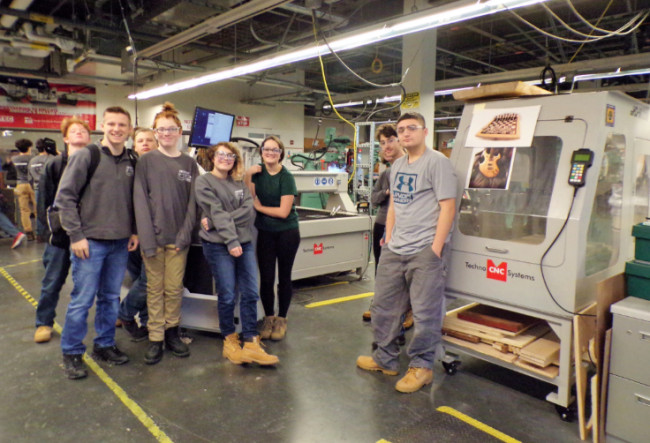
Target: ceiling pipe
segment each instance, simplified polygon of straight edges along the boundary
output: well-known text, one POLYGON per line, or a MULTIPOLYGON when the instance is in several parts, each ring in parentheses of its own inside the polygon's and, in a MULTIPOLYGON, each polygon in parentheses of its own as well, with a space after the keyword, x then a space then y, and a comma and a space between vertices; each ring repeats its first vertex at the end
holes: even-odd
POLYGON ((36 33, 31 22, 24 22, 21 28, 26 39, 37 44, 52 45, 57 47, 64 53, 69 54, 73 54, 75 49, 81 49, 84 47, 76 41, 59 37, 54 37, 44 36, 36 33))
POLYGON ((139 58, 152 58, 201 38, 215 33, 225 28, 268 11, 281 5, 289 2, 289 0, 258 0, 256 1, 247 3, 211 18, 201 23, 147 48, 138 51, 139 58))

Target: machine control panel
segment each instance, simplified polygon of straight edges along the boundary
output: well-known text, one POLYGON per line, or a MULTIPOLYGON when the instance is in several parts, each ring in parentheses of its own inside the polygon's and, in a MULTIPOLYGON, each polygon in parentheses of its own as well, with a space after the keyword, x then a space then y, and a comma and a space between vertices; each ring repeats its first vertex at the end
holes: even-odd
POLYGON ((586 170, 592 166, 594 154, 591 150, 582 148, 574 151, 572 155, 570 175, 568 180, 569 184, 575 187, 582 187, 585 183, 586 170))

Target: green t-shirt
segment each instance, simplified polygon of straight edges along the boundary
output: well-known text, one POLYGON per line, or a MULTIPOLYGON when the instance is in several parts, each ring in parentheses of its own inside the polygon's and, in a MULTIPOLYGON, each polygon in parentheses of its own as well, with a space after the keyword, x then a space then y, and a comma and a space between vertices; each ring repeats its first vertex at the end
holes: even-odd
MULTIPOLYGON (((283 166, 280 172, 274 175, 270 175, 264 165, 262 165, 262 172, 252 176, 252 181, 255 185, 255 192, 260 201, 263 206, 272 207, 280 207, 281 197, 285 195, 290 195, 297 196, 297 189, 293 175, 283 166)), ((257 212, 255 223, 255 227, 259 230, 278 232, 293 229, 298 229, 298 215, 294 204, 287 218, 284 219, 273 217, 257 212)))

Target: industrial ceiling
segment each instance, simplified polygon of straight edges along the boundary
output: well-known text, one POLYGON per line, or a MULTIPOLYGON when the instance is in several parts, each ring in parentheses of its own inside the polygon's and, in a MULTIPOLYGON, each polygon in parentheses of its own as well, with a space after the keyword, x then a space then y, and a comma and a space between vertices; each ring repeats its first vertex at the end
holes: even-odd
MULTIPOLYGON (((27 75, 61 82, 135 84, 138 89, 172 70, 190 76, 208 72, 206 67, 216 63, 232 65, 314 42, 314 17, 320 34, 330 38, 425 9, 468 2, 455 0, 405 1, 369 0, 253 0, 2 0, 0 6, 0 75, 27 75), (137 69, 133 72, 133 53, 137 55, 137 69)), ((565 89, 614 88, 648 101, 650 75, 639 74, 573 84, 571 80, 577 74, 650 68, 650 20, 646 14, 650 9, 650 0, 551 0, 545 3, 441 27, 437 30, 436 88, 452 88, 511 80, 537 79, 547 64, 569 80, 558 87, 565 89), (573 31, 593 37, 595 27, 610 31, 634 29, 584 44, 566 41, 586 39, 573 31)), ((317 115, 323 112, 324 88, 320 64, 317 59, 277 68, 247 77, 250 84, 274 82, 273 75, 278 72, 304 70, 304 82, 283 85, 274 96, 253 98, 248 101, 269 104, 281 102, 304 103, 306 114, 317 115)), ((386 84, 399 82, 403 73, 402 38, 394 38, 377 44, 343 52, 339 55, 358 75, 376 83, 386 84)), ((356 78, 332 55, 324 57, 326 78, 335 98, 384 96, 385 92, 369 86, 356 78)), ((459 105, 449 95, 437 99, 438 113, 456 113, 459 105)), ((397 108, 372 115, 377 119, 385 119, 399 112, 397 108)), ((361 108, 343 108, 343 112, 360 117, 361 108)))

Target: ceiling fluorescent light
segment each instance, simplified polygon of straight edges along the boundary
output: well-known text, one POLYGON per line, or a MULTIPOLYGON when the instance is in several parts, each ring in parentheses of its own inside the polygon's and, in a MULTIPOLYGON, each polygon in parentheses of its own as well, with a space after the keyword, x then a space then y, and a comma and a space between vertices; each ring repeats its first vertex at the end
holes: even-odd
POLYGON ((632 70, 621 71, 620 68, 614 72, 603 73, 589 74, 582 74, 574 76, 574 81, 581 81, 603 79, 620 77, 634 75, 643 75, 650 74, 650 68, 647 68, 632 70))
MULTIPOLYGON (((352 49, 397 37, 500 12, 507 9, 511 10, 544 2, 549 0, 490 0, 483 2, 475 0, 468 0, 458 7, 458 1, 451 5, 444 6, 398 18, 381 25, 375 25, 359 30, 350 32, 329 42, 333 51, 342 51, 352 49)), ((152 88, 129 96, 130 99, 138 99, 142 100, 168 94, 235 77, 262 71, 275 67, 298 62, 324 55, 329 54, 329 49, 324 45, 318 45, 314 43, 298 50, 288 50, 250 62, 240 64, 234 67, 220 70, 213 73, 187 80, 152 88)))

